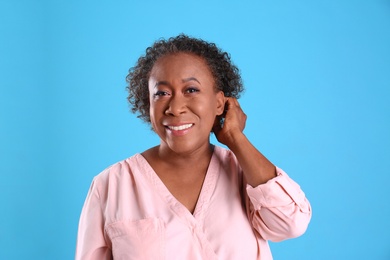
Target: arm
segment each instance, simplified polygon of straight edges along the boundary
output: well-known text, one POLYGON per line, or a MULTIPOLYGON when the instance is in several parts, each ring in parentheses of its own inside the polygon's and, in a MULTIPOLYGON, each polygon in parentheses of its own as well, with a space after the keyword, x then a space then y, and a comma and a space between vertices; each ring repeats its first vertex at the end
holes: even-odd
POLYGON ((246 120, 246 116, 240 107, 238 101, 233 98, 226 98, 226 114, 224 123, 222 127, 217 119, 214 129, 218 141, 226 145, 235 155, 239 164, 243 171, 244 178, 248 184, 247 193, 250 200, 248 207, 250 211, 249 215, 253 226, 259 233, 263 239, 277 241, 298 236, 304 232, 310 220, 311 214, 310 205, 300 187, 293 181, 282 171, 276 167, 253 146, 243 133, 246 120))
POLYGON ((104 233, 104 218, 101 206, 99 193, 97 187, 95 180, 92 184, 83 207, 82 212, 80 217, 77 241, 76 254, 75 259, 78 260, 106 259, 107 260, 112 259, 112 256, 110 248, 107 245, 104 233))
POLYGON ((291 238, 297 237, 303 234, 306 230, 311 218, 311 206, 305 195, 298 185, 284 172, 277 167, 277 176, 266 183, 255 187, 248 185, 246 189, 248 197, 247 204, 248 214, 253 226, 259 233, 262 238, 266 240, 270 240, 275 242, 291 238))
POLYGON ((225 108, 226 106, 226 113, 223 128, 219 123, 218 119, 213 129, 218 141, 226 145, 235 155, 244 173, 244 175, 248 183, 253 187, 255 187, 268 181, 276 176, 276 170, 274 165, 254 147, 243 133, 244 127, 245 129, 246 116, 240 107, 238 101, 233 98, 226 98, 225 108))

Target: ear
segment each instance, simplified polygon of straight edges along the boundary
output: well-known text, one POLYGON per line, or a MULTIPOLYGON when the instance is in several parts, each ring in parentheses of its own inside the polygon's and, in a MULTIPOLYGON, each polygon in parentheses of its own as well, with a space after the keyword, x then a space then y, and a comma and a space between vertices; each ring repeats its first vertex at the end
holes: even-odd
POLYGON ((216 95, 217 101, 217 115, 219 116, 223 114, 225 106, 225 96, 223 91, 218 91, 216 95))

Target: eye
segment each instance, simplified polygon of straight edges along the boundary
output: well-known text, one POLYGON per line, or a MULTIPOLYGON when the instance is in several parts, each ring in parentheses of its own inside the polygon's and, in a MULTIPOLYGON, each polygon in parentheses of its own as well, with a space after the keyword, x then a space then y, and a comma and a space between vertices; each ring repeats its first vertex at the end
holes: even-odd
POLYGON ((199 92, 199 89, 195 87, 190 87, 186 89, 186 93, 192 94, 191 93, 199 92))
POLYGON ((153 96, 156 97, 164 96, 168 95, 168 92, 164 91, 157 91, 156 94, 155 92, 153 96))

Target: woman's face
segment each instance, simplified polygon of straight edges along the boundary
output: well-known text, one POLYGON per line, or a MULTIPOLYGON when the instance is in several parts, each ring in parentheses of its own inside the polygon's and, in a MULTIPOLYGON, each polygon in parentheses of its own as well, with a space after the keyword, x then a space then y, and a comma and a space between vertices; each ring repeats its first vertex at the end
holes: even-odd
POLYGON ((214 79, 208 66, 202 58, 189 53, 178 53, 164 56, 158 59, 152 68, 148 84, 149 88, 150 112, 151 123, 154 130, 159 136, 161 140, 161 147, 169 149, 177 153, 190 153, 202 149, 208 149, 210 132, 214 123, 216 116, 223 113, 225 101, 223 91, 216 91, 214 79))

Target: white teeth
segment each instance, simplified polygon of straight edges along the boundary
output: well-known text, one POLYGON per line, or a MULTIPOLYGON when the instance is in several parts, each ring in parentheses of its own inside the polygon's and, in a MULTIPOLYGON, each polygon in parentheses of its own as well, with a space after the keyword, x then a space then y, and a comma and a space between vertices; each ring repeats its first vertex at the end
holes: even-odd
POLYGON ((169 129, 177 131, 182 130, 184 130, 189 128, 194 124, 184 124, 186 125, 176 126, 167 126, 169 129))

